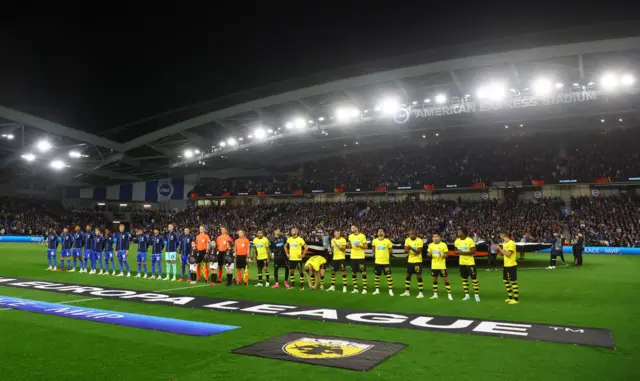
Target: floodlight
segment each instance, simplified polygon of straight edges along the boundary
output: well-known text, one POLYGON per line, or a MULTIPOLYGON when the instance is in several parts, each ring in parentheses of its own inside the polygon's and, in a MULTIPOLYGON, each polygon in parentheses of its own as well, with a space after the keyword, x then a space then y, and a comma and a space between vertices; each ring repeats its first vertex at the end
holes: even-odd
POLYGON ((480 88, 477 93, 477 97, 480 99, 490 99, 488 100, 498 101, 504 98, 505 94, 505 89, 503 85, 498 83, 494 83, 487 85, 480 88))
POLYGON ((191 150, 187 149, 188 150, 185 150, 183 155, 185 156, 183 157, 190 158, 194 156, 194 152, 191 150))
POLYGON ((50 164, 51 167, 56 170, 60 170, 64 168, 65 167, 65 163, 63 161, 59 160, 53 160, 50 164))
POLYGON ((635 82, 635 78, 630 74, 626 74, 622 76, 620 82, 622 85, 629 86, 634 84, 635 82))
POLYGON ((270 134, 274 132, 272 129, 268 129, 267 132, 267 133, 271 133, 270 134))
POLYGON ((320 117, 319 116, 318 121, 322 121, 321 122, 325 120, 325 118, 324 117, 320 117))
POLYGON ((36 146, 39 151, 41 152, 45 152, 49 151, 52 147, 51 143, 49 141, 45 140, 42 140, 38 142, 36 146))
POLYGON ((360 111, 356 108, 352 107, 342 107, 336 110, 336 119, 340 122, 348 122, 355 118, 356 118, 360 115, 360 111))
POLYGON ((533 89, 535 95, 542 96, 548 95, 551 91, 551 82, 547 79, 543 78, 535 80, 532 85, 533 89))
POLYGON ((14 139, 14 135, 13 134, 9 134, 5 137, 10 140, 14 139))
POLYGON ((383 113, 387 115, 392 115, 396 113, 400 106, 400 105, 397 99, 391 98, 385 98, 381 104, 381 108, 383 113))
POLYGON ((603 88, 607 90, 611 90, 617 87, 619 82, 617 76, 611 73, 604 74, 600 81, 603 88))
POLYGON ((232 137, 228 139, 227 138, 227 143, 231 146, 237 145, 237 141, 232 137))
POLYGON ((143 208, 151 208, 151 205, 149 204, 145 204, 144 203, 143 208))
POLYGON ((194 154, 199 155, 201 153, 200 150, 196 149, 194 150, 194 154))
POLYGON ((261 139, 265 137, 266 135, 266 133, 264 129, 262 128, 257 128, 254 132, 255 137, 259 139, 261 139))
POLYGON ((21 155, 22 158, 29 162, 34 161, 36 157, 35 155, 31 153, 29 153, 21 155))
POLYGON ((80 158, 81 156, 81 154, 77 151, 70 151, 69 154, 70 157, 75 158, 80 158))
POLYGON ((412 104, 413 105, 417 105, 418 102, 417 101, 413 101, 412 104))
POLYGON ((556 89, 560 89, 563 88, 564 84, 563 86, 563 83, 557 82, 556 84, 555 82, 555 87, 556 89))
POLYGON ((247 137, 250 139, 253 138, 253 135, 249 134, 247 137))
POLYGON ((447 99, 446 95, 442 94, 439 94, 435 96, 436 103, 440 104, 445 103, 447 99))
POLYGON ((222 141, 219 143, 220 147, 225 147, 226 145, 227 144, 223 141, 222 141))
POLYGON ((306 123, 304 119, 300 118, 296 118, 293 122, 294 126, 298 129, 301 129, 305 127, 306 125, 306 123))
POLYGON ((288 129, 292 129, 294 126, 293 122, 287 122, 285 126, 288 129))
POLYGON ((425 100, 424 98, 424 103, 430 103, 431 101, 431 99, 427 98, 425 100))

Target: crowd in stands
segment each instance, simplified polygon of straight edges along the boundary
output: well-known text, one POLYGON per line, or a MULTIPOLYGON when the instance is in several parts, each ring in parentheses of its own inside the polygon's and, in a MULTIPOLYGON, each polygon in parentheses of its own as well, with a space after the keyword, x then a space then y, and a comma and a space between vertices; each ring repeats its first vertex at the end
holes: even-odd
POLYGON ((219 179, 200 185, 193 190, 197 193, 218 195, 224 192, 239 192, 264 191, 271 195, 274 191, 289 192, 293 189, 331 189, 337 186, 371 189, 377 186, 405 186, 429 184, 444 187, 448 184, 469 185, 482 182, 489 185, 497 181, 522 181, 543 180, 547 183, 557 183, 562 179, 581 179, 589 181, 602 177, 609 177, 613 180, 627 180, 631 177, 640 177, 640 155, 636 148, 640 143, 638 128, 628 129, 617 128, 612 130, 573 136, 561 135, 533 136, 517 133, 509 137, 496 139, 479 138, 470 140, 431 142, 421 147, 403 147, 390 150, 379 150, 373 155, 361 152, 303 163, 299 172, 277 175, 272 178, 246 179, 219 179))
MULTIPOLYGON (((150 232, 156 226, 163 232, 169 223, 174 223, 181 232, 186 226, 196 232, 201 224, 216 235, 222 225, 232 231, 245 230, 251 236, 261 229, 269 236, 277 227, 286 232, 297 226, 302 237, 312 242, 321 242, 336 229, 347 235, 351 225, 357 225, 368 237, 374 237, 378 228, 384 228, 388 237, 397 242, 402 242, 410 229, 417 229, 419 236, 428 237, 434 232, 440 232, 446 241, 453 242, 459 227, 467 227, 476 240, 488 240, 497 237, 500 230, 507 230, 517 242, 526 235, 528 240, 534 242, 546 242, 556 232, 563 234, 569 240, 579 232, 584 233, 587 246, 640 246, 640 201, 625 196, 596 199, 584 197, 572 199, 570 213, 563 212, 564 202, 559 199, 542 199, 534 201, 500 201, 490 200, 478 202, 456 201, 423 201, 411 199, 395 202, 344 202, 334 203, 308 202, 249 205, 204 206, 182 211, 140 211, 132 214, 132 228, 140 227, 150 232)), ((0 203, 0 234, 39 235, 53 226, 59 229, 64 226, 80 225, 107 226, 107 222, 99 211, 91 210, 66 212, 55 217, 46 203, 38 203, 30 200, 2 199, 0 203)))

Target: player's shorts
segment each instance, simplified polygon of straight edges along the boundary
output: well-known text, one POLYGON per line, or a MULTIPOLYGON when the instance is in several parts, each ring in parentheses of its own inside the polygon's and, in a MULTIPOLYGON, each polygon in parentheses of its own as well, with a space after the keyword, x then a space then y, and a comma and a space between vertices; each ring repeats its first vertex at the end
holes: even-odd
POLYGON ((181 254, 180 259, 181 259, 181 263, 182 265, 186 265, 190 263, 189 259, 189 255, 187 254, 181 254))
POLYGON ((245 255, 237 255, 236 258, 236 268, 239 269, 245 269, 247 266, 247 256, 245 255))
POLYGON ((475 265, 460 265, 460 274, 462 278, 467 278, 471 277, 472 279, 476 279, 477 274, 476 273, 476 269, 475 265))
POLYGON ((102 252, 94 251, 92 253, 92 257, 94 260, 101 261, 102 259, 102 252))
POLYGON ((366 263, 365 259, 351 259, 350 265, 352 273, 353 272, 365 272, 366 270, 366 263))
POLYGON ((517 266, 513 266, 511 267, 504 267, 503 270, 503 280, 516 281, 517 281, 517 266))
POLYGON ((165 252, 165 261, 175 261, 177 256, 176 252, 165 252))
POLYGON ((287 257, 284 255, 280 256, 274 256, 274 266, 283 267, 287 267, 289 266, 289 262, 287 257))
POLYGON ((147 260, 147 253, 145 252, 138 252, 136 258, 137 262, 146 262, 147 260))
POLYGON ((74 258, 81 257, 82 257, 83 253, 82 252, 82 248, 74 248, 72 253, 74 258))
POLYGON ((340 271, 346 271, 346 260, 344 259, 340 259, 338 260, 333 260, 331 264, 333 271, 337 272, 340 271))
POLYGON ((47 250, 47 257, 51 257, 56 256, 56 250, 50 249, 52 250, 47 250))
POLYGON ((61 257, 70 257, 71 255, 71 250, 69 249, 62 249, 61 252, 61 257))
MULTIPOLYGON (((217 261, 219 268, 224 267, 225 263, 225 258, 227 255, 227 251, 217 251, 215 260, 216 262, 217 261)), ((214 261, 210 261, 213 262, 215 262, 214 261)))
POLYGON ((390 264, 375 264, 374 269, 374 274, 379 276, 383 273, 386 275, 390 275, 391 273, 391 268, 390 264))
POLYGON ((262 269, 266 267, 268 268, 269 259, 258 259, 257 261, 257 265, 258 269, 262 269))
POLYGON ((412 275, 414 274, 421 275, 423 267, 422 268, 422 263, 408 263, 407 268, 407 274, 412 275))
POLYGON ((196 263, 199 264, 203 262, 206 254, 206 250, 203 250, 199 251, 195 251, 193 254, 196 263))
POLYGON ((104 259, 105 261, 112 260, 114 259, 114 255, 113 251, 109 251, 104 253, 104 259))
POLYGON ((431 272, 432 277, 441 277, 443 278, 448 277, 448 273, 446 269, 432 269, 431 272))
POLYGON ((87 259, 91 258, 91 256, 93 252, 93 250, 89 249, 85 249, 84 252, 84 258, 88 258, 87 259))
POLYGON ((294 270, 298 268, 299 267, 303 268, 304 265, 302 260, 289 260, 289 268, 294 270))
POLYGON ((118 260, 122 260, 123 261, 127 260, 127 254, 126 250, 118 250, 117 252, 118 260))

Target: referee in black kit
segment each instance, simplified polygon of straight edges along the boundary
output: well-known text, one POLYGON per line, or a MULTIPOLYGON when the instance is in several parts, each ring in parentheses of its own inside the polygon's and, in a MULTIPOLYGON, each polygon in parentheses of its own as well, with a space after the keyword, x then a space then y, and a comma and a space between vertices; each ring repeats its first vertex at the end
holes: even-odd
POLYGON ((583 257, 582 256, 584 248, 584 238, 582 233, 577 233, 576 238, 574 241, 573 247, 574 263, 577 266, 581 266, 582 264, 583 257))

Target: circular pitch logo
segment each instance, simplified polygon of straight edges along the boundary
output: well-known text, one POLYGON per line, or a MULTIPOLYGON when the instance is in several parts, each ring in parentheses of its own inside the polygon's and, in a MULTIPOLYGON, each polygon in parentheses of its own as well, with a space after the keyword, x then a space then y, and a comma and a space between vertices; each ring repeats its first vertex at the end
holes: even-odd
POLYGON ((282 347, 282 351, 296 358, 307 359, 322 359, 345 358, 359 355, 372 348, 373 345, 364 344, 342 340, 317 339, 315 338, 302 337, 302 338, 289 342, 282 347))
POLYGON ((393 116, 393 120, 397 123, 399 124, 403 124, 409 121, 410 117, 410 110, 406 108, 399 108, 393 116))
POLYGON ((171 184, 167 183, 163 183, 158 186, 158 194, 163 197, 171 197, 171 196, 173 192, 173 187, 171 184))

